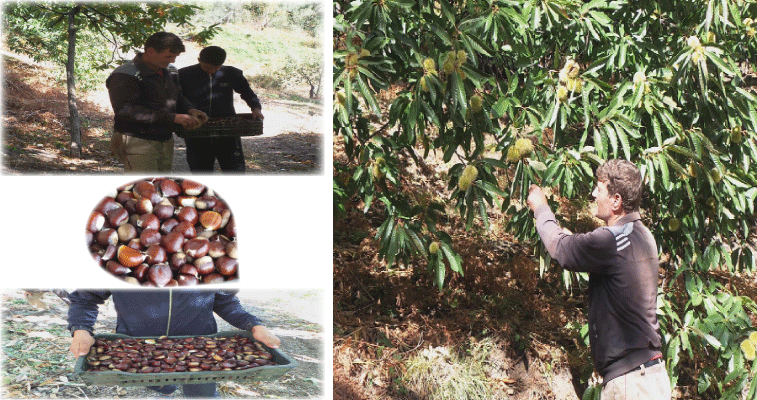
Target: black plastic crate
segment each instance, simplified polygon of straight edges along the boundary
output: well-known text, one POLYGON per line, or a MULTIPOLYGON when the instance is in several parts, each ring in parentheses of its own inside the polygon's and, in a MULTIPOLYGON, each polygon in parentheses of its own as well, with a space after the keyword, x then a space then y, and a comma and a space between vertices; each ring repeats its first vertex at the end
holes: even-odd
MULTIPOLYGON (((297 365, 296 361, 276 349, 272 349, 262 345, 273 356, 272 360, 278 365, 267 365, 243 370, 229 371, 176 372, 144 373, 132 373, 115 370, 103 372, 88 371, 88 363, 85 355, 77 359, 74 372, 78 374, 87 385, 108 386, 149 386, 209 383, 223 381, 241 381, 250 382, 275 380, 282 376, 297 365)), ((225 331, 210 335, 176 336, 168 336, 173 339, 181 339, 202 336, 207 338, 241 336, 252 338, 252 332, 238 330, 240 331, 225 331)), ((131 336, 120 334, 96 334, 95 339, 106 339, 131 338, 131 336)), ((159 337, 132 337, 136 339, 156 339, 159 337)))
POLYGON ((184 138, 208 138, 217 137, 258 136, 263 134, 263 121, 253 117, 250 112, 227 117, 210 118, 207 122, 197 129, 192 130, 180 129, 176 132, 177 136, 184 138))

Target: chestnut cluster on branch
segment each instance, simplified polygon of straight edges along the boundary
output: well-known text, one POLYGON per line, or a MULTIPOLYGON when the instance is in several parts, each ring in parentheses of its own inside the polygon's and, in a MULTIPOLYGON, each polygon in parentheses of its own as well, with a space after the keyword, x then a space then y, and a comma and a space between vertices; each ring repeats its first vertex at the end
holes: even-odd
POLYGON ((272 360, 272 355, 266 351, 262 345, 251 338, 237 335, 230 337, 207 338, 202 336, 182 339, 163 336, 157 339, 140 339, 130 338, 108 339, 97 339, 88 356, 89 371, 103 372, 116 370, 132 373, 158 373, 243 370, 266 365, 277 365, 272 360))
POLYGON ((220 283, 238 278, 236 228, 234 218, 227 204, 209 188, 195 181, 170 178, 155 178, 133 182, 118 188, 114 194, 103 198, 91 213, 86 225, 86 242, 93 257, 103 268, 114 275, 131 283, 144 286, 189 286, 204 283, 220 283))

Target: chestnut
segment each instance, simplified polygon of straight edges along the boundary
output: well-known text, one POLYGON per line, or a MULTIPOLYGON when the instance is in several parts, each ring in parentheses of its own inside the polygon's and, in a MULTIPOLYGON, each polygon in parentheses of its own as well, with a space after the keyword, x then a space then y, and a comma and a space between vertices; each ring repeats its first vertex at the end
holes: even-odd
POLYGON ((226 255, 225 246, 223 242, 219 241, 215 241, 211 240, 209 243, 209 249, 207 254, 213 258, 218 258, 226 255))
POLYGON ((225 282, 225 280, 223 276, 219 274, 215 273, 211 273, 202 277, 202 282, 208 284, 221 283, 225 282))
POLYGON ((126 209, 122 208, 117 208, 108 212, 106 215, 107 220, 110 226, 117 227, 124 224, 128 221, 129 217, 129 213, 126 209))
POLYGON ((194 225, 198 222, 199 216, 197 210, 193 207, 182 207, 176 214, 177 219, 181 222, 182 221, 186 221, 194 225))
POLYGON ((196 197, 192 196, 188 196, 182 195, 176 197, 178 205, 182 206, 183 207, 189 207, 194 208, 196 205, 196 197))
POLYGON ((151 266, 152 264, 165 263, 167 260, 167 254, 165 249, 159 245, 152 245, 147 248, 146 255, 146 260, 151 266))
POLYGON ((115 199, 111 197, 104 197, 98 204, 94 209, 105 215, 110 211, 117 208, 121 208, 121 205, 115 201, 115 199))
POLYGON ((136 238, 132 239, 127 243, 127 247, 129 247, 139 251, 141 251, 143 247, 139 238, 137 236, 136 238))
POLYGON ((220 228, 225 228, 228 223, 232 215, 230 210, 227 208, 215 212, 219 212, 219 213, 222 217, 220 228))
POLYGON ((113 274, 118 275, 125 275, 129 273, 130 269, 119 263, 115 261, 111 260, 112 261, 108 261, 106 265, 106 269, 113 274))
POLYGON ((165 179, 160 182, 160 188, 162 192, 164 197, 173 197, 178 196, 181 192, 181 186, 174 181, 170 179, 165 179))
POLYGON ((182 233, 178 232, 171 232, 161 238, 161 244, 167 253, 174 253, 178 252, 182 250, 185 239, 182 233))
POLYGON ((198 284, 199 280, 195 275, 180 274, 177 280, 179 286, 194 286, 198 284))
POLYGON ((205 186, 197 182, 185 179, 181 183, 181 187, 184 193, 189 196, 198 196, 202 193, 205 188, 205 186))
POLYGON ((220 228, 222 221, 222 215, 214 211, 204 211, 200 214, 200 218, 199 220, 202 226, 207 230, 213 231, 220 228))
POLYGON ((209 240, 205 238, 194 238, 189 240, 184 243, 183 249, 186 254, 191 257, 196 258, 202 257, 206 255, 209 249, 209 240))
POLYGON ((138 219, 136 225, 138 228, 145 229, 151 229, 155 230, 159 229, 160 225, 160 221, 156 215, 152 214, 142 214, 138 219))
POLYGON ((232 215, 229 220, 225 227, 225 232, 228 237, 236 237, 237 235, 234 217, 232 215))
POLYGON ((135 199, 129 199, 123 204, 123 208, 126 209, 129 214, 136 214, 137 212, 137 203, 135 199))
POLYGON ((181 252, 177 252, 170 255, 169 264, 173 270, 177 270, 187 263, 188 261, 188 257, 185 253, 181 252))
POLYGON ((227 277, 233 276, 237 273, 238 265, 238 260, 225 256, 223 256, 215 261, 215 266, 219 273, 227 277))
POLYGON ((118 235, 116 231, 112 228, 108 228, 100 231, 97 235, 97 243, 104 247, 111 244, 116 245, 118 242, 118 235))
POLYGON ((166 234, 171 233, 174 229, 179 223, 176 219, 172 218, 171 218, 164 220, 161 225, 160 230, 162 234, 166 234))
POLYGON ((142 214, 150 214, 152 213, 154 208, 152 203, 149 198, 142 198, 135 200, 135 209, 137 213, 142 214))
POLYGON ((131 192, 127 191, 121 191, 116 195, 115 200, 123 206, 129 200, 133 200, 134 198, 133 194, 131 192))
POLYGON ((152 245, 159 244, 161 241, 161 236, 160 232, 156 229, 144 229, 140 235, 140 241, 144 247, 148 247, 152 245))
POLYGON ((126 276, 123 278, 125 282, 130 283, 128 284, 138 285, 140 284, 139 280, 135 277, 131 276, 126 276))
POLYGON ((158 217, 160 221, 166 220, 174 216, 175 209, 171 203, 167 200, 163 200, 153 208, 152 213, 158 217))
POLYGON ((204 256, 199 258, 194 261, 194 265, 197 271, 201 275, 205 275, 209 274, 214 271, 215 267, 213 260, 210 256, 204 256))
POLYGON ((169 266, 165 264, 155 264, 150 267, 147 273, 147 276, 150 282, 151 282, 157 286, 160 287, 166 286, 172 279, 172 272, 169 266))
POLYGON ((147 257, 139 251, 127 246, 121 245, 117 251, 117 257, 120 263, 127 267, 131 268, 136 266, 140 264, 147 257))
POLYGON ((197 236, 196 230, 193 224, 187 221, 183 221, 178 223, 174 229, 175 231, 179 232, 187 239, 191 239, 197 236))
POLYGON ((215 206, 217 202, 217 198, 213 196, 205 195, 206 196, 199 197, 195 202, 196 208, 199 210, 207 210, 211 209, 215 206))
POLYGON ((152 183, 147 181, 140 181, 134 185, 133 192, 135 198, 145 198, 150 199, 154 196, 152 195, 157 193, 156 189, 152 183))
POLYGON ((197 237, 200 237, 208 239, 216 235, 216 232, 212 230, 201 230, 197 232, 197 237))
POLYGON ((101 255, 101 260, 107 261, 112 259, 117 256, 116 255, 117 251, 116 245, 110 243, 101 255))
POLYGON ((105 215, 98 211, 93 211, 90 216, 87 223, 87 231, 91 233, 95 233, 99 232, 103 228, 106 221, 105 215))
POLYGON ((137 237, 137 230, 131 223, 126 223, 118 227, 117 232, 119 241, 124 242, 128 242, 128 241, 137 237))
POLYGON ((196 277, 199 275, 197 268, 192 264, 185 264, 179 269, 179 273, 182 275, 190 275, 196 277))
POLYGON ((237 242, 235 241, 234 241, 227 243, 225 251, 227 256, 232 258, 237 259, 237 242))

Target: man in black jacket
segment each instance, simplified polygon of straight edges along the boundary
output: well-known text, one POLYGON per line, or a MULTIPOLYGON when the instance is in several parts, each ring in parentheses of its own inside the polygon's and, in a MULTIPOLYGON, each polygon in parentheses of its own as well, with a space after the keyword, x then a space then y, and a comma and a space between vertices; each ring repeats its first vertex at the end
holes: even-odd
MULTIPOLYGON (((280 340, 272 333, 253 315, 243 310, 235 292, 174 290, 127 290, 119 291, 97 290, 78 290, 68 295, 71 302, 68 315, 69 329, 73 337, 70 350, 73 356, 77 357, 88 354, 95 341, 93 337, 93 328, 98 315, 98 306, 112 296, 117 315, 116 332, 131 336, 197 336, 217 333, 217 326, 213 313, 215 313, 232 325, 240 329, 251 331, 254 338, 271 348, 278 348, 280 340)), ((183 385, 183 392, 186 397, 213 397, 216 393, 216 383, 183 385)), ((169 394, 178 389, 174 384, 150 388, 164 394, 169 394)))
MULTIPOLYGON (((253 116, 261 120, 264 119, 260 102, 241 70, 230 66, 222 66, 226 59, 226 50, 216 46, 210 46, 201 50, 197 64, 179 69, 179 74, 184 96, 210 117, 221 117, 232 116, 236 114, 233 103, 234 92, 237 92, 250 108, 253 116)), ((244 172, 245 168, 244 154, 240 137, 223 137, 219 138, 185 138, 187 161, 192 172, 212 172, 216 158, 223 172, 244 172)))
POLYGON ((113 154, 123 162, 125 171, 170 172, 172 168, 174 142, 172 133, 180 125, 189 129, 194 128, 207 121, 207 115, 194 106, 182 95, 176 68, 170 65, 185 48, 180 38, 172 33, 159 32, 152 35, 146 40, 143 53, 139 54, 131 61, 115 69, 106 82, 114 114, 114 133, 112 141, 113 154))
POLYGON ((572 234, 561 229, 547 202, 544 194, 539 186, 531 185, 527 203, 536 216, 536 228, 549 253, 564 269, 589 273, 588 321, 591 352, 595 367, 604 380, 601 398, 623 400, 628 399, 671 400, 671 388, 661 351, 661 335, 656 314, 659 273, 659 265, 656 241, 650 231, 642 224, 639 212, 643 185, 640 172, 634 164, 624 160, 609 160, 597 169, 597 186, 592 194, 596 203, 596 216, 609 225, 585 234, 572 234))

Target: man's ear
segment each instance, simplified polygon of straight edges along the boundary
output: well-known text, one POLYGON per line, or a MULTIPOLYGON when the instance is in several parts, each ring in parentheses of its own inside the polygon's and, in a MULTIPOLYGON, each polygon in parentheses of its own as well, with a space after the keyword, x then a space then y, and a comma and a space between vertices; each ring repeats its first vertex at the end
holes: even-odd
POLYGON ((617 193, 612 196, 612 205, 613 211, 617 212, 618 213, 623 210, 623 202, 622 198, 619 193, 617 193))

